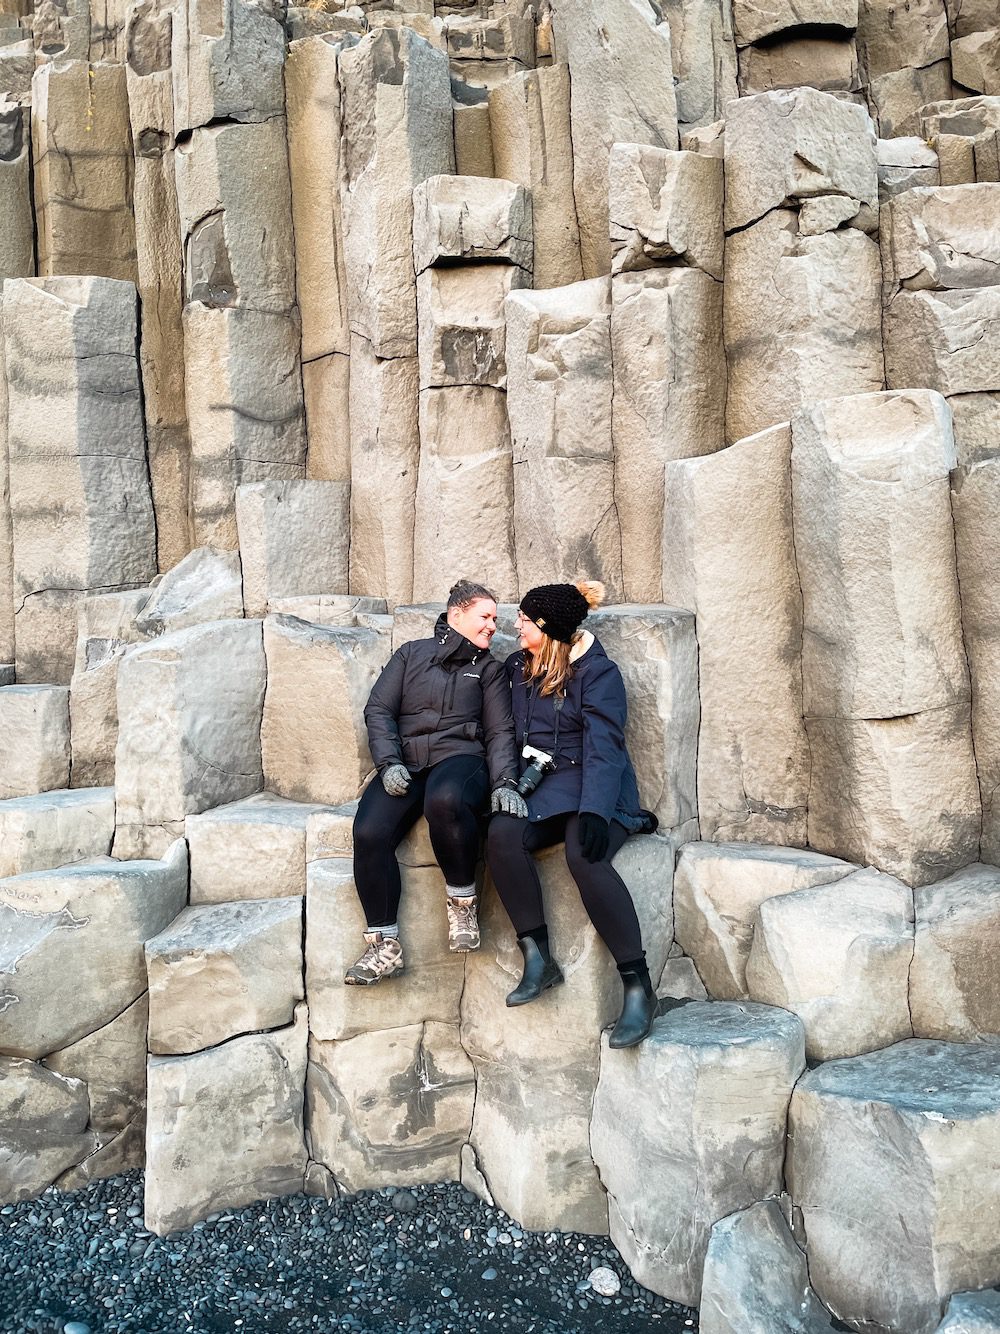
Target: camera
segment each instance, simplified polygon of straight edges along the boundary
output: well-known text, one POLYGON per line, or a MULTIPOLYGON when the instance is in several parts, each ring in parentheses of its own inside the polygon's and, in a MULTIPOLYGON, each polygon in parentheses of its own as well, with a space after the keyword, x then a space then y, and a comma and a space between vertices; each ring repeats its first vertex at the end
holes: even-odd
POLYGON ((527 744, 522 750, 522 757, 529 761, 516 786, 517 792, 523 797, 530 795, 538 786, 545 774, 553 771, 556 766, 553 756, 527 744))

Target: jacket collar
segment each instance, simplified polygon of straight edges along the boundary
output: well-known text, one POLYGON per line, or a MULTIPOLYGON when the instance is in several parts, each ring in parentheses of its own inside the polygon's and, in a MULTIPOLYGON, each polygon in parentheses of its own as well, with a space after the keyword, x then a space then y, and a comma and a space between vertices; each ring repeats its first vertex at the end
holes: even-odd
POLYGON ((434 637, 438 646, 434 656, 436 661, 441 662, 453 660, 459 663, 473 663, 481 656, 486 656, 490 650, 480 648, 473 644, 449 625, 446 614, 442 613, 435 624, 434 637))
POLYGON ((575 641, 571 648, 569 659, 570 663, 575 663, 586 654, 595 642, 595 636, 590 631, 584 630, 580 634, 579 638, 575 641))

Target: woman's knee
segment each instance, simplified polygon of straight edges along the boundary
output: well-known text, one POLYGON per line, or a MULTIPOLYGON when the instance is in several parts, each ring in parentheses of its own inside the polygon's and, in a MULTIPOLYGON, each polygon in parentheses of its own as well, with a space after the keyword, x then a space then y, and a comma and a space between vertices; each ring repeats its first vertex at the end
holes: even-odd
POLYGON ((524 846, 524 836, 526 821, 507 815, 499 814, 492 817, 487 834, 487 855, 492 857, 513 851, 522 851, 524 846))

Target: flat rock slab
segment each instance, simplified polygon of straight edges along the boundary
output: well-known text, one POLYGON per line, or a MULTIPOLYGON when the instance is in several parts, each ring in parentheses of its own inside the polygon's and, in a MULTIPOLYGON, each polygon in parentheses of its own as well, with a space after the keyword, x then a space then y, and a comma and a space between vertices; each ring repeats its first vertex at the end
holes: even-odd
POLYGON ((910 1039, 874 1053, 824 1064, 802 1076, 791 1100, 787 1182, 792 1199, 801 1210, 809 1254, 809 1272, 817 1294, 836 1316, 856 1328, 865 1324, 926 1334, 936 1329, 950 1292, 1000 1283, 1000 1257, 996 1245, 1000 1200, 1000 1063, 996 1046, 910 1039))
POLYGON ((671 1010, 655 1022, 652 1034, 638 1047, 621 1051, 602 1048, 600 1077, 595 1095, 591 1136, 593 1156, 609 1195, 610 1233, 637 1281, 668 1298, 690 1304, 698 1301, 711 1229, 720 1219, 781 1190, 789 1096, 805 1065, 803 1030, 799 1019, 783 1010, 749 1003, 692 1002, 671 1010))
POLYGON ((329 809, 312 803, 300 803, 265 791, 186 819, 185 828, 191 862, 191 904, 304 896, 306 880, 306 832, 311 818, 329 809))
POLYGON ((33 871, 49 869, 109 854, 114 833, 114 789, 109 787, 54 791, 0 802, 0 877, 13 876, 33 871))
POLYGON ((146 960, 149 979, 149 1051, 159 1054, 184 1054, 215 1046, 241 1033, 278 1028, 291 1022, 297 1002, 303 999, 302 939, 302 901, 299 897, 194 906, 183 910, 168 929, 146 943, 146 960))
POLYGON ((977 863, 940 882, 914 891, 915 923, 915 946, 910 978, 910 1006, 915 1036, 960 1041, 973 1041, 1000 1036, 1000 868, 977 863))

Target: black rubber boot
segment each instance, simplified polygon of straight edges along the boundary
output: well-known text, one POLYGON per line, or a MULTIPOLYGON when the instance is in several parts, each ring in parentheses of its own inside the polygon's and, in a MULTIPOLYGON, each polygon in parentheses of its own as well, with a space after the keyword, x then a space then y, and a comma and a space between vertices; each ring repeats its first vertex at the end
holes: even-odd
POLYGON ((609 1038, 609 1048, 625 1048, 638 1044, 649 1034, 658 1006, 644 958, 627 964, 618 965, 624 988, 624 996, 621 1014, 609 1038))
POLYGON ((559 966, 552 960, 548 947, 547 932, 536 935, 526 935, 517 939, 524 959, 523 975, 519 984, 506 998, 506 1006, 513 1007, 523 1005, 538 998, 544 991, 563 982, 564 978, 559 966))

